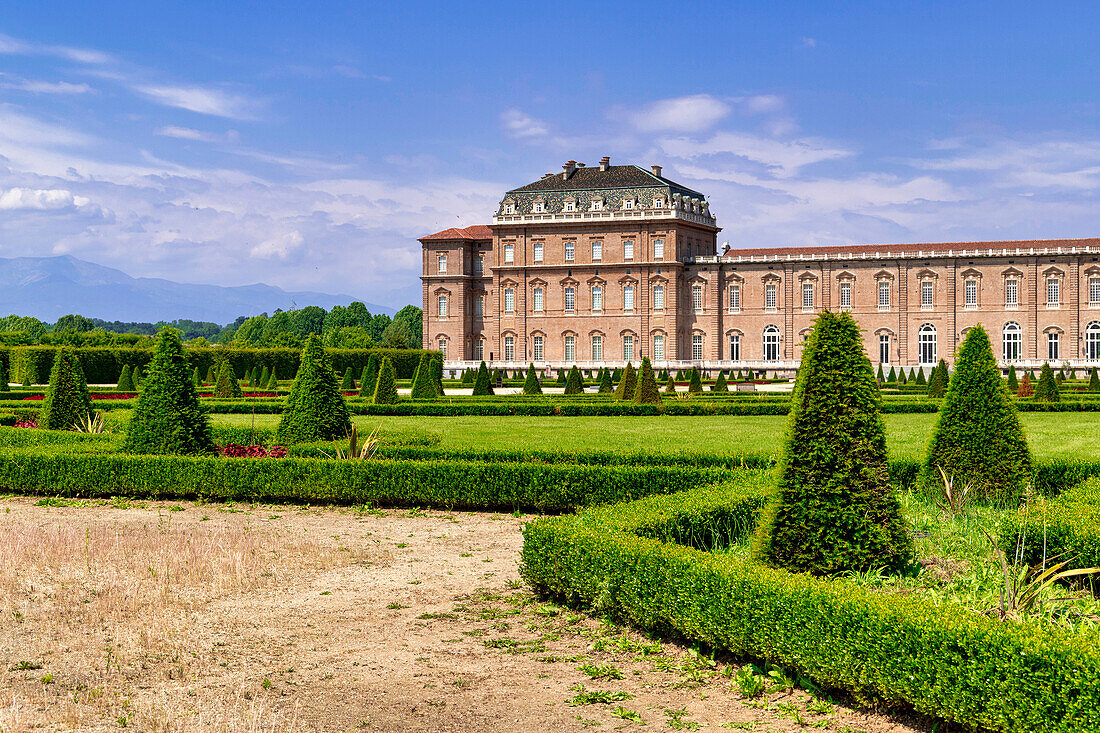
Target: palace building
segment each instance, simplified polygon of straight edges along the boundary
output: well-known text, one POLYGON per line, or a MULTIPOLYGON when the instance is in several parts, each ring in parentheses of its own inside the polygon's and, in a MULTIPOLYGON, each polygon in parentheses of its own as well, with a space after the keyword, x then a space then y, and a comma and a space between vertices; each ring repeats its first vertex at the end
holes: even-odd
POLYGON ((568 160, 561 171, 507 192, 489 225, 454 228, 422 237, 424 347, 442 350, 448 370, 486 363, 503 368, 620 365, 649 356, 655 367, 792 371, 798 366, 802 343, 821 309, 851 311, 860 325, 872 364, 912 367, 949 361, 970 326, 982 324, 1006 366, 1033 367, 1046 362, 1076 366, 1100 366, 1100 239, 983 242, 718 249, 719 226, 704 195, 664 177, 660 166, 612 165, 606 156, 596 167, 568 160))

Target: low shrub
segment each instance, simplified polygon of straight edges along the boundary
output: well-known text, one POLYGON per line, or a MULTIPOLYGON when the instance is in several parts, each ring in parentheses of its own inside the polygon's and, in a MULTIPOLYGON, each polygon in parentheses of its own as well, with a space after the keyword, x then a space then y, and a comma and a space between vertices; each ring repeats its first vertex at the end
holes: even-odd
POLYGON ((1069 568, 1100 567, 1100 476, 1093 476, 1063 493, 1052 501, 1032 502, 1004 521, 1000 530, 999 545, 1008 557, 1018 557, 1030 565, 1044 564, 1049 565, 1066 560, 1069 568))

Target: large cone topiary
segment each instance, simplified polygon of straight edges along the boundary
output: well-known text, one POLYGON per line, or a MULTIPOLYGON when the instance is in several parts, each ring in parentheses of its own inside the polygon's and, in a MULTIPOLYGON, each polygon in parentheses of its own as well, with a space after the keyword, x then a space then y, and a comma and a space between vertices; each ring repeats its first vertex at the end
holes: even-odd
POLYGON ((56 354, 50 376, 49 383, 38 419, 39 428, 55 430, 71 430, 81 420, 88 415, 91 409, 89 392, 80 363, 73 349, 64 345, 56 354))
POLYGON ((1031 478, 1031 457, 1016 409, 1003 380, 987 334, 981 326, 973 326, 958 351, 956 363, 929 448, 921 478, 926 491, 938 496, 942 490, 940 466, 958 490, 970 483, 975 495, 987 498, 1014 499, 1031 478))
POLYGON ((601 370, 598 386, 598 393, 603 394, 610 394, 614 392, 614 387, 611 380, 611 371, 605 368, 601 370))
POLYGON ((472 392, 473 396, 487 396, 495 394, 490 383, 490 378, 486 363, 482 361, 477 371, 472 392))
POLYGON ((319 337, 312 334, 308 339, 301 355, 299 368, 284 407, 283 413, 275 437, 276 442, 282 444, 336 439, 345 436, 351 427, 347 405, 339 391, 335 375, 330 366, 319 337))
POLYGON ((566 382, 565 388, 563 394, 568 395, 574 395, 583 394, 583 380, 577 366, 573 365, 569 371, 566 382))
POLYGON ((628 362, 619 382, 614 394, 617 399, 626 400, 632 400, 636 391, 637 383, 637 376, 635 371, 631 362, 628 362))
POLYGON ((1056 402, 1060 400, 1060 393, 1058 385, 1052 369, 1048 363, 1044 363, 1041 369, 1039 377, 1034 390, 1034 397, 1036 401, 1052 402, 1056 402))
POLYGON ((151 362, 148 366, 144 384, 129 424, 123 449, 128 452, 147 454, 201 454, 213 452, 214 448, 210 425, 205 411, 201 406, 192 371, 189 366, 178 331, 165 327, 158 333, 151 362))
POLYGON ((777 494, 764 512, 752 545, 755 557, 771 566, 826 576, 853 570, 881 569, 897 573, 910 566, 914 550, 898 502, 891 489, 887 467, 887 455, 879 392, 870 362, 864 352, 860 330, 850 314, 825 312, 819 316, 805 345, 792 402, 777 494))
POLYGON ((383 357, 375 383, 375 388, 372 398, 373 404, 395 404, 398 400, 398 394, 396 384, 396 375, 394 366, 389 357, 383 357))
POLYGON ((436 397, 436 391, 431 376, 431 366, 429 353, 425 352, 421 356, 411 387, 411 397, 414 399, 427 399, 436 397))
POLYGON ((121 370, 119 378, 115 389, 120 392, 131 392, 135 391, 135 387, 133 383, 131 367, 127 364, 124 364, 121 370))
POLYGON ((217 398, 233 398, 242 396, 242 391, 232 366, 228 357, 222 358, 218 367, 213 396, 217 398))
POLYGON ((699 369, 693 368, 690 375, 688 390, 689 393, 702 393, 703 389, 699 369))
POLYGON ((379 362, 376 354, 371 353, 361 376, 360 389, 360 396, 369 398, 373 396, 379 371, 379 362))
POLYGON ((523 389, 523 394, 528 395, 542 395, 542 390, 541 385, 533 363, 529 365, 523 389))
POLYGON ((636 390, 633 399, 635 403, 642 404, 661 404, 662 400, 652 367, 648 357, 643 358, 639 369, 636 390))

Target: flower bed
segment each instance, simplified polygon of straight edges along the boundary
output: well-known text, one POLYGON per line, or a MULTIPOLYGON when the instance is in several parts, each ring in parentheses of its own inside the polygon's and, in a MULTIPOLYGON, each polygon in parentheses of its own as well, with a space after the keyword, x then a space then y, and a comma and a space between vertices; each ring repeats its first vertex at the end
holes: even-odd
POLYGON ((242 445, 234 443, 230 443, 216 448, 221 456, 230 457, 278 458, 286 458, 287 450, 282 446, 274 446, 267 448, 262 445, 242 445))

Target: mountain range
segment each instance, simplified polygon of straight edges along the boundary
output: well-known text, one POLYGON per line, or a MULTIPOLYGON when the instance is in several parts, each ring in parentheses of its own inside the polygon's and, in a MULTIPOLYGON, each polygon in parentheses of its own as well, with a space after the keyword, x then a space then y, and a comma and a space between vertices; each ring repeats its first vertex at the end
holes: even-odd
MULTIPOLYGON (((119 270, 99 265, 70 256, 0 258, 0 316, 10 314, 36 317, 45 322, 55 322, 60 316, 72 313, 107 320, 151 322, 185 319, 226 324, 238 317, 314 305, 327 309, 361 299, 349 295, 312 292, 291 292, 265 284, 229 287, 180 283, 158 278, 134 278, 119 270)), ((394 308, 365 302, 370 313, 394 315, 394 308)))

